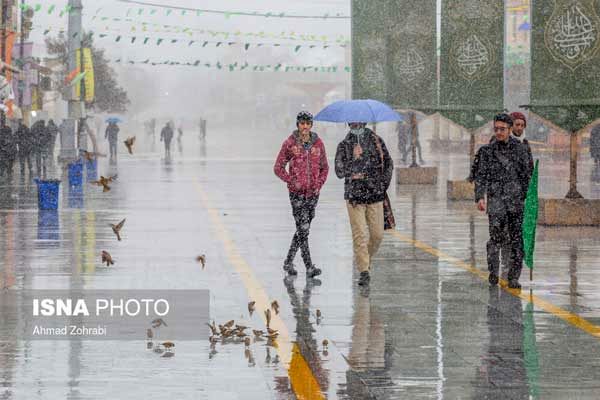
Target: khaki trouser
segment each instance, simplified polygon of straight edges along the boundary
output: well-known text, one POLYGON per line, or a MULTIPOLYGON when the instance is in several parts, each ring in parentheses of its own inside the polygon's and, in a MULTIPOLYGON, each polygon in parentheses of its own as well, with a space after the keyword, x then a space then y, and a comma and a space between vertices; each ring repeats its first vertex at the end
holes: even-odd
POLYGON ((371 204, 358 204, 354 206, 347 201, 347 207, 352 231, 354 258, 356 261, 359 272, 369 271, 371 262, 371 257, 373 257, 377 251, 383 238, 384 228, 383 201, 371 204))

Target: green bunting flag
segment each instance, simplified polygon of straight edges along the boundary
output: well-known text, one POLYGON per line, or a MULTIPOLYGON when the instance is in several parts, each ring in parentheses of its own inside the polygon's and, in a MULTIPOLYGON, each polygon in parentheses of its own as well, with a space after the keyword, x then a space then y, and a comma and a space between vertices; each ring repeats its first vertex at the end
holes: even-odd
MULTIPOLYGON (((249 68, 254 71, 258 71, 262 72, 266 71, 279 72, 283 71, 287 72, 292 71, 307 73, 308 72, 337 73, 338 71, 338 66, 286 66, 284 71, 282 70, 283 64, 278 62, 276 65, 269 64, 263 65, 249 65, 247 61, 240 66, 238 62, 230 63, 223 63, 220 61, 213 63, 206 62, 202 65, 200 60, 195 60, 195 63, 169 60, 162 62, 152 62, 148 59, 141 61, 127 60, 123 62, 120 58, 113 61, 113 62, 118 63, 124 62, 124 63, 133 65, 138 64, 149 64, 155 66, 159 65, 178 66, 198 66, 203 65, 208 68, 214 68, 231 72, 238 70, 243 71, 249 68), (228 68, 224 69, 225 65, 228 68)), ((348 66, 344 67, 345 72, 351 72, 351 68, 348 66)))
POLYGON ((524 263, 531 269, 533 269, 534 261, 535 239, 539 205, 538 194, 538 174, 539 160, 536 160, 534 170, 531 178, 529 184, 527 195, 525 202, 523 223, 522 228, 522 233, 524 248, 524 263))

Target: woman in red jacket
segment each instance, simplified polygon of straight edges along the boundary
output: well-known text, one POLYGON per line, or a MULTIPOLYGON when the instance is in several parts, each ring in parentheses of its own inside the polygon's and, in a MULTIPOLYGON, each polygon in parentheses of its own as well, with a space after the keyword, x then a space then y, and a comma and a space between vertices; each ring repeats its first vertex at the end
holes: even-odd
POLYGON ((311 131, 313 124, 313 115, 304 111, 298 114, 296 123, 297 128, 283 143, 274 166, 274 173, 287 184, 293 215, 295 220, 296 228, 283 268, 288 275, 298 275, 293 262, 299 248, 306 268, 307 277, 312 278, 322 273, 312 262, 308 242, 310 225, 315 215, 315 209, 318 202, 320 190, 326 180, 329 169, 324 144, 316 133, 311 131))

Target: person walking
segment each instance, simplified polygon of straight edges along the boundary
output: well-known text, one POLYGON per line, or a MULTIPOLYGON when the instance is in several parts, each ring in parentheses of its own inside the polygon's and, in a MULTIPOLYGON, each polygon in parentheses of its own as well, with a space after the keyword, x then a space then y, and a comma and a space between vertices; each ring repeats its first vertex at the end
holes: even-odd
POLYGON ((396 126, 396 130, 398 145, 397 143, 399 154, 401 155, 403 163, 406 163, 409 150, 408 144, 410 143, 411 137, 411 129, 410 124, 402 121, 398 121, 396 126))
POLYGON ((36 168, 36 176, 42 178, 46 178, 46 170, 47 150, 47 146, 49 142, 47 135, 46 125, 44 120, 38 120, 32 125, 31 130, 31 135, 33 139, 34 146, 33 147, 33 153, 35 158, 36 168))
POLYGON ((47 158, 47 162, 50 167, 54 167, 54 155, 56 139, 58 135, 59 131, 58 126, 54 123, 53 119, 50 119, 46 127, 47 131, 46 136, 47 141, 46 146, 47 158))
POLYGON ((7 125, 3 125, 0 129, 0 176, 5 175, 9 182, 12 180, 13 167, 17 154, 17 143, 16 138, 13 134, 12 129, 7 125))
POLYGON ((27 163, 30 179, 33 175, 33 169, 31 156, 32 154, 34 143, 33 138, 31 132, 27 126, 23 122, 23 120, 20 120, 16 133, 16 137, 18 148, 18 155, 20 166, 20 171, 22 180, 25 175, 25 166, 27 163))
POLYGON ((300 249, 308 279, 321 274, 321 270, 314 265, 311 258, 308 240, 311 222, 314 218, 321 188, 326 181, 329 169, 324 144, 317 134, 311 131, 313 124, 313 116, 309 112, 303 111, 297 115, 296 124, 297 129, 284 141, 275 162, 274 173, 287 184, 291 206, 296 228, 288 253, 283 265, 284 271, 289 275, 298 275, 293 262, 299 248, 300 249))
POLYGON ((352 232, 354 258, 360 275, 358 285, 364 286, 369 284, 373 258, 379 247, 383 238, 384 228, 384 215, 383 202, 392 178, 393 168, 393 162, 383 140, 361 122, 353 122, 349 124, 350 130, 344 140, 338 144, 335 159, 335 169, 337 177, 344 180, 344 194, 352 232))
POLYGON ((500 249, 506 241, 507 234, 510 247, 510 262, 508 274, 508 287, 516 289, 521 287, 519 281, 524 253, 523 248, 522 229, 524 204, 530 178, 532 172, 526 147, 511 135, 513 124, 512 118, 507 114, 502 113, 495 116, 494 121, 494 129, 496 140, 489 144, 483 146, 479 149, 475 158, 480 163, 474 174, 475 190, 475 200, 480 211, 487 211, 489 223, 489 240, 487 244, 487 258, 489 274, 488 280, 491 285, 496 285, 499 280, 499 259, 500 249))
POLYGON ((171 155, 170 150, 170 146, 171 142, 174 133, 170 123, 168 121, 161 131, 160 140, 160 141, 164 141, 165 149, 165 157, 166 159, 170 159, 171 155))
POLYGON ((105 139, 108 139, 109 145, 110 158, 110 162, 116 162, 117 156, 117 150, 118 136, 120 129, 115 121, 109 121, 108 125, 105 132, 105 139))
POLYGON ((510 115, 513 120, 512 136, 524 145, 527 151, 529 160, 529 166, 532 171, 534 166, 531 147, 530 147, 528 139, 526 137, 525 130, 527 126, 527 122, 526 118, 524 114, 520 112, 512 112, 510 115))

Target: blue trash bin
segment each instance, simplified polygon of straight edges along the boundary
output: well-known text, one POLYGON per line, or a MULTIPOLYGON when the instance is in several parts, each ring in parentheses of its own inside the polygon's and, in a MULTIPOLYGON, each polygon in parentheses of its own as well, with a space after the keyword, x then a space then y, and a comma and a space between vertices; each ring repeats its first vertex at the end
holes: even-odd
POLYGON ((60 180, 43 180, 36 178, 34 180, 37 185, 38 191, 38 210, 57 210, 58 208, 59 190, 60 180))
POLYGON ((80 158, 78 161, 68 164, 68 178, 70 186, 81 186, 83 183, 83 162, 80 158))
POLYGON ((93 160, 88 160, 86 163, 87 179, 88 182, 92 181, 96 181, 98 179, 97 170, 97 159, 91 159, 93 160))

